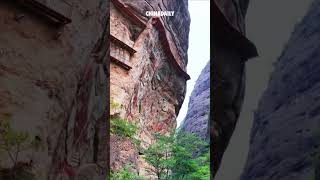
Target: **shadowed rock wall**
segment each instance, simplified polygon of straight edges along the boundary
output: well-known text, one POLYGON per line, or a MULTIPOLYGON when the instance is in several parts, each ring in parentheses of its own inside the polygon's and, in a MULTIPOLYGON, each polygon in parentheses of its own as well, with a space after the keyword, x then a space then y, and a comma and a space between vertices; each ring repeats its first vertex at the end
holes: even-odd
MULTIPOLYGON (((22 132, 27 132, 31 140, 37 140, 38 145, 36 149, 29 147, 24 151, 21 147, 17 162, 30 166, 37 179, 72 179, 82 174, 92 179, 105 178, 108 157, 106 140, 107 132, 106 121, 107 87, 107 51, 108 19, 107 15, 108 3, 100 0, 86 1, 81 0, 69 5, 66 16, 71 19, 71 23, 61 26, 53 25, 51 20, 40 14, 45 10, 27 3, 28 8, 22 5, 23 1, 0 1, 0 120, 8 120, 15 131, 22 132)), ((11 168, 14 164, 6 153, 1 153, 0 168, 11 168)), ((63 1, 54 1, 56 6, 52 6, 54 11, 59 11, 63 1)))
POLYGON ((301 22, 297 24, 293 33, 277 63, 271 77, 268 87, 260 101, 259 105, 254 117, 254 123, 251 132, 250 148, 247 162, 240 180, 292 180, 319 179, 314 177, 315 170, 318 170, 319 144, 319 119, 320 113, 319 109, 320 103, 319 99, 320 89, 320 78, 319 74, 320 70, 320 48, 319 44, 320 38, 320 0, 315 0, 307 14, 301 22))

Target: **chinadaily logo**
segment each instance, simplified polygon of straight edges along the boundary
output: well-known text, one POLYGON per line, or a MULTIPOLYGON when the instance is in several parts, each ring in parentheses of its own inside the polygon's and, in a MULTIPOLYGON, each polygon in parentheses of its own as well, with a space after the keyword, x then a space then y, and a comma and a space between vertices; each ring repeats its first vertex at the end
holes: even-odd
POLYGON ((161 16, 167 16, 171 17, 174 16, 175 12, 173 11, 146 11, 146 16, 160 17, 161 16))

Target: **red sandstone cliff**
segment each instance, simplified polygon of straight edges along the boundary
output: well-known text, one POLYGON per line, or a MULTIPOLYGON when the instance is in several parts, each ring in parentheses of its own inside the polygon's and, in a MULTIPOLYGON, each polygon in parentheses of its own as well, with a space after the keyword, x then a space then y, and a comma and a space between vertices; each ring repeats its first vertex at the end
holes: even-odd
MULTIPOLYGON (((158 132, 165 134, 174 131, 176 127, 176 117, 180 109, 185 96, 186 88, 186 81, 190 78, 186 71, 189 27, 190 21, 186 0, 180 2, 174 1, 154 1, 150 2, 142 0, 138 1, 128 1, 112 0, 110 8, 111 51, 110 78, 111 96, 112 100, 119 104, 121 107, 111 111, 111 116, 117 116, 128 120, 137 123, 139 128, 137 137, 141 142, 141 147, 146 147, 153 142, 153 133, 158 132), (144 15, 146 10, 170 10, 175 11, 176 16, 172 17, 151 18, 144 15)), ((136 148, 132 141, 119 138, 115 135, 111 135, 111 169, 116 170, 129 163, 134 164, 136 169, 139 174, 147 175, 146 168, 146 164, 143 159, 143 153, 136 148)))

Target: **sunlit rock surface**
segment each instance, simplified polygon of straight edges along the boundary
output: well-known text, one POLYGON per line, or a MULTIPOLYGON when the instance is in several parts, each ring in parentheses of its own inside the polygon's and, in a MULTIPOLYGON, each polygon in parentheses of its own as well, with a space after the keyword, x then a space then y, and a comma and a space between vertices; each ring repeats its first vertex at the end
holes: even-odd
MULTIPOLYGON (((190 21, 187 0, 181 1, 153 1, 149 3, 143 0, 137 1, 125 1, 113 0, 111 3, 111 35, 120 41, 115 40, 111 42, 111 62, 110 67, 111 75, 110 79, 111 87, 111 99, 121 107, 111 110, 111 116, 121 118, 137 124, 139 128, 137 137, 141 142, 141 146, 144 148, 148 147, 153 141, 153 133, 160 132, 158 133, 167 134, 173 132, 176 127, 176 118, 183 102, 186 91, 186 81, 190 78, 186 71, 189 27, 190 21), (153 9, 172 10, 176 11, 177 16, 157 18, 146 17, 144 12, 153 9)), ((148 166, 144 161, 143 156, 143 152, 138 149, 130 139, 122 139, 115 135, 111 135, 111 166, 112 170, 117 170, 122 168, 128 164, 132 164, 136 170, 141 175, 147 176, 150 174, 146 171, 148 166)))

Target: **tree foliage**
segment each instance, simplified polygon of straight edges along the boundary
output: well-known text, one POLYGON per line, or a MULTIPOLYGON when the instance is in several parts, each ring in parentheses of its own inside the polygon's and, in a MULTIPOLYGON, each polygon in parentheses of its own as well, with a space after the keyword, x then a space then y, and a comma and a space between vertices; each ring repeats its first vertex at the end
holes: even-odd
POLYGON ((154 168, 148 170, 155 174, 158 178, 159 179, 168 179, 170 175, 170 171, 173 167, 175 163, 174 160, 175 160, 172 156, 172 152, 174 144, 174 136, 166 136, 158 134, 155 134, 155 136, 156 142, 148 147, 149 148, 144 151, 145 156, 145 160, 154 168))
POLYGON ((111 98, 110 104, 110 108, 113 109, 117 109, 121 108, 121 104, 118 103, 111 98))
POLYGON ((132 164, 128 164, 130 165, 126 165, 123 169, 121 169, 116 172, 112 172, 111 175, 111 180, 144 180, 146 179, 140 176, 136 173, 132 171, 133 167, 133 165, 132 164))
MULTIPOLYGON (((148 170, 151 174, 155 176, 160 180, 210 180, 210 159, 208 149, 208 144, 195 135, 188 133, 179 131, 177 134, 173 133, 170 135, 162 135, 158 133, 154 134, 155 141, 145 149, 143 150, 144 158, 151 166, 148 170)), ((136 124, 125 119, 110 117, 111 133, 124 138, 130 139, 135 144, 140 146, 140 141, 135 137, 139 128, 136 124)), ((118 171, 111 174, 113 180, 139 180, 144 179, 132 170, 132 166, 129 165, 118 171)), ((111 108, 116 109, 121 106, 112 100, 111 103, 111 108)))
POLYGON ((129 138, 133 138, 136 134, 138 130, 138 126, 137 125, 133 123, 128 121, 129 120, 118 118, 113 118, 111 117, 110 119, 111 133, 119 136, 129 138))
POLYGON ((145 150, 145 160, 153 167, 150 171, 154 173, 158 178, 160 180, 208 180, 210 175, 209 171, 209 165, 210 160, 208 152, 203 152, 204 148, 207 144, 195 135, 188 133, 179 132, 176 135, 168 136, 157 134, 155 135, 156 141, 154 144, 150 145, 148 149, 145 150), (201 152, 200 156, 196 157, 196 152, 201 152))
POLYGON ((5 119, 0 121, 0 150, 3 152, 7 153, 14 166, 16 165, 16 164, 19 160, 19 155, 21 152, 30 148, 37 143, 33 140, 31 140, 30 135, 26 132, 22 132, 14 130, 11 126, 9 120, 5 119))
POLYGON ((30 180, 35 178, 32 172, 32 164, 28 162, 23 162, 19 159, 19 155, 23 152, 29 149, 34 148, 38 148, 40 144, 40 140, 38 138, 32 139, 27 132, 21 132, 13 129, 10 124, 9 118, 4 118, 0 120, 0 151, 7 154, 10 159, 12 166, 7 168, 0 168, 0 180, 10 179, 15 180, 30 180))

